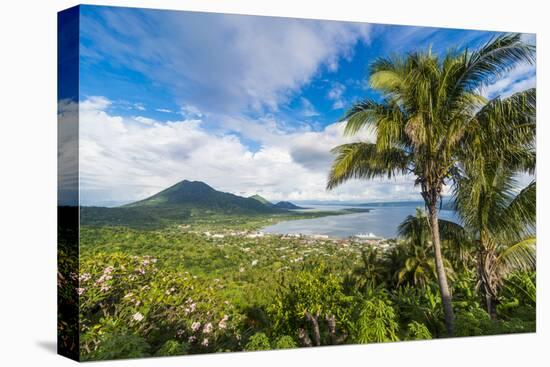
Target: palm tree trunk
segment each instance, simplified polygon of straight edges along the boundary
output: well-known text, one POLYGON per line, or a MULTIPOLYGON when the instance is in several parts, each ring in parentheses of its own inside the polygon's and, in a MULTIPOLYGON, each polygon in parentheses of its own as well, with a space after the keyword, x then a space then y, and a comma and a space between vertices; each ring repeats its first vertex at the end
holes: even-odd
POLYGON ((437 201, 432 200, 428 205, 430 227, 434 251, 436 270, 439 286, 440 293, 444 310, 444 315, 447 334, 450 337, 454 336, 454 313, 452 307, 452 297, 450 293, 442 257, 438 218, 437 201))
POLYGON ((496 308, 497 304, 497 299, 494 297, 490 295, 486 295, 486 301, 488 312, 492 320, 497 320, 497 312, 496 308))
POLYGON ((480 240, 477 263, 478 267, 478 275, 481 285, 480 289, 485 298, 487 311, 491 318, 496 321, 497 317, 496 307, 498 302, 497 295, 497 291, 492 270, 494 267, 494 263, 496 260, 496 256, 493 250, 489 249, 487 243, 487 235, 486 231, 481 231, 480 236, 480 240))

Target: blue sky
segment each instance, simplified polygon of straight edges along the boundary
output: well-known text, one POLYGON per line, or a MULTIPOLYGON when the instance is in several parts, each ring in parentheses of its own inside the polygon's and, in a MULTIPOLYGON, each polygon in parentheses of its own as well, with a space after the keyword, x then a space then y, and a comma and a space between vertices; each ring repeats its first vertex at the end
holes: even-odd
MULTIPOLYGON (((272 200, 341 200, 364 201, 419 199, 410 177, 404 177, 391 181, 353 182, 333 192, 325 192, 324 187, 332 147, 347 140, 341 136, 341 125, 336 123, 353 101, 377 95, 367 86, 368 64, 377 58, 431 47, 433 52, 442 53, 449 49, 477 48, 498 33, 479 31, 220 14, 107 7, 80 6, 81 196, 84 204, 97 204, 140 199, 182 179, 202 180, 219 189, 245 195, 259 193, 272 200)), ((508 94, 535 85, 535 68, 526 65, 495 81, 483 91, 489 97, 508 94)), ((373 139, 364 135, 354 139, 373 139)), ((534 37, 526 34, 526 39, 533 41, 534 37)))

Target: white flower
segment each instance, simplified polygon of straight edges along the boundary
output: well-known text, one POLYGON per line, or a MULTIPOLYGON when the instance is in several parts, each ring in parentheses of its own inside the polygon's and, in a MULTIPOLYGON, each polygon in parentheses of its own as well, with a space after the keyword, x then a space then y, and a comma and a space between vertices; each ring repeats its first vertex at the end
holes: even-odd
POLYGON ((253 260, 251 264, 253 266, 257 265, 258 261, 259 260, 253 260))
POLYGON ((211 332, 213 328, 212 324, 210 323, 209 323, 205 325, 203 329, 203 333, 207 334, 211 332))
POLYGON ((77 288, 77 291, 78 295, 82 295, 84 293, 85 289, 86 288, 77 288))
POLYGON ((199 322, 193 322, 191 326, 191 329, 195 332, 200 329, 201 323, 199 322))
POLYGON ((209 343, 208 338, 204 338, 202 341, 201 345, 207 347, 209 343))
POLYGON ((220 322, 219 321, 218 326, 220 329, 224 329, 228 326, 227 325, 226 323, 229 317, 228 315, 224 315, 224 316, 220 322))
POLYGON ((100 291, 105 292, 109 291, 111 287, 112 286, 105 284, 103 284, 100 289, 100 291))
POLYGON ((104 273, 104 274, 100 276, 101 277, 96 280, 96 284, 100 284, 104 282, 112 279, 112 276, 108 273, 104 273))
POLYGON ((134 320, 139 322, 139 321, 143 320, 144 316, 139 312, 137 312, 132 316, 134 320))

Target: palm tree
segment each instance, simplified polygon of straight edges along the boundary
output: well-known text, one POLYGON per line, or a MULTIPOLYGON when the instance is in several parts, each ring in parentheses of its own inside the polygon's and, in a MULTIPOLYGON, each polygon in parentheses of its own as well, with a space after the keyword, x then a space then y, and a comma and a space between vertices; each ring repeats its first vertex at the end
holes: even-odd
POLYGON ((494 320, 497 316, 496 311, 499 292, 506 276, 515 270, 532 270, 536 267, 535 248, 536 240, 535 236, 536 206, 536 182, 532 182, 518 193, 515 185, 513 172, 501 163, 495 167, 487 168, 480 174, 464 177, 460 180, 455 189, 457 208, 464 222, 465 228, 475 237, 478 246, 477 267, 480 289, 485 298, 487 311, 494 320))
MULTIPOLYGON (((398 285, 408 282, 415 286, 426 287, 432 277, 436 277, 436 270, 434 260, 430 253, 432 249, 431 237, 428 219, 426 214, 422 209, 417 208, 416 215, 410 215, 398 226, 398 236, 404 238, 403 242, 393 248, 396 251, 400 253, 401 261, 400 267, 396 270, 397 284, 398 285)), ((449 221, 439 219, 439 225, 443 241, 445 240, 448 233, 452 235, 453 242, 457 239, 461 240, 467 236, 459 225, 449 221)), ((454 272, 453 267, 450 262, 444 259, 446 274, 450 275, 454 272)))
POLYGON ((469 136, 462 148, 464 155, 470 157, 461 168, 461 173, 454 190, 456 205, 466 227, 476 238, 478 247, 477 268, 480 288, 486 300, 487 309, 492 318, 496 318, 496 307, 498 300, 498 293, 503 279, 509 272, 518 268, 534 268, 535 254, 536 184, 532 182, 516 196, 518 190, 513 176, 519 172, 534 173, 536 165, 535 139, 536 133, 536 89, 529 89, 504 99, 496 98, 484 107, 478 114, 467 134, 469 136))
POLYGON ((356 103, 344 116, 346 134, 351 135, 366 127, 376 130, 376 139, 374 143, 360 142, 341 145, 332 150, 336 156, 329 175, 327 189, 331 189, 352 178, 367 179, 378 177, 393 177, 399 174, 411 174, 415 176, 427 209, 434 254, 435 264, 448 335, 454 335, 454 318, 451 296, 444 267, 438 222, 438 212, 443 186, 452 182, 459 171, 461 148, 466 137, 471 137, 466 132, 486 102, 480 94, 480 88, 496 78, 503 76, 520 62, 534 62, 534 47, 521 41, 519 34, 506 34, 493 39, 476 51, 449 51, 442 59, 429 50, 425 52, 415 52, 404 57, 380 58, 370 65, 370 86, 382 94, 380 101, 369 99, 356 103))

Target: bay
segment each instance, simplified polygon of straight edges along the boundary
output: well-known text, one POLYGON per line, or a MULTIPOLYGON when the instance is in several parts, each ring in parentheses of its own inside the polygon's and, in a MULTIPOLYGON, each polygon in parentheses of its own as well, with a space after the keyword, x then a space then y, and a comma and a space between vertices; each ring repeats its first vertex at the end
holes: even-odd
MULTIPOLYGON (((368 212, 328 216, 318 218, 297 220, 280 222, 263 228, 261 232, 273 234, 292 234, 315 235, 325 235, 338 238, 345 238, 361 234, 366 234, 370 233, 378 237, 387 238, 396 238, 399 224, 409 215, 415 215, 418 206, 415 202, 410 204, 404 203, 387 203, 387 206, 382 203, 375 206, 360 206, 371 210, 368 212)), ((341 210, 347 208, 357 208, 357 206, 349 205, 306 205, 309 209, 303 211, 341 210)), ((440 218, 456 222, 460 222, 455 211, 449 210, 440 210, 440 218)))

